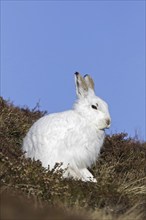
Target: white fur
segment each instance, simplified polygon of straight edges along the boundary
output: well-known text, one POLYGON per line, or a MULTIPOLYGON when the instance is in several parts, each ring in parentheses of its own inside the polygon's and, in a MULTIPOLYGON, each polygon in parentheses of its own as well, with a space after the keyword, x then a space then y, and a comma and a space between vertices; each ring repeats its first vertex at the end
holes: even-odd
POLYGON ((61 168, 65 169, 63 176, 66 177, 72 177, 75 179, 80 179, 84 181, 91 181, 96 182, 96 180, 87 168, 90 168, 92 164, 96 162, 100 149, 103 144, 104 139, 105 135, 104 129, 109 127, 111 125, 107 124, 107 119, 111 120, 107 104, 102 100, 99 97, 95 96, 94 90, 90 88, 87 82, 86 83, 88 90, 86 90, 84 82, 89 79, 86 75, 83 79, 80 74, 76 72, 75 77, 76 87, 76 91, 78 99, 74 106, 73 110, 47 115, 41 118, 33 124, 23 141, 23 151, 26 152, 26 156, 36 160, 40 160, 43 166, 47 168, 49 164, 51 170, 54 167, 55 163, 62 163, 61 168), (93 109, 91 106, 96 104, 98 102, 98 109, 93 109))

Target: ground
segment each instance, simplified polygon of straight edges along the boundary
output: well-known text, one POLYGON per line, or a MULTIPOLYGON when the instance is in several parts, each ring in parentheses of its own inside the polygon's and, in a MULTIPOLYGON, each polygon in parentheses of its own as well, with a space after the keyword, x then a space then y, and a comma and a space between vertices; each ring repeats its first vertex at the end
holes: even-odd
POLYGON ((107 135, 96 164, 92 167, 91 171, 97 179, 97 183, 86 183, 80 181, 61 179, 61 171, 54 174, 53 171, 43 169, 39 161, 33 161, 24 158, 21 148, 23 138, 31 125, 39 118, 46 113, 39 110, 38 106, 31 110, 26 107, 22 108, 14 106, 10 101, 7 101, 0 97, 0 138, 1 160, 0 164, 1 186, 1 219, 7 220, 28 219, 60 219, 78 219, 117 220, 142 220, 146 219, 146 142, 143 142, 137 138, 130 138, 127 134, 123 133, 107 135))

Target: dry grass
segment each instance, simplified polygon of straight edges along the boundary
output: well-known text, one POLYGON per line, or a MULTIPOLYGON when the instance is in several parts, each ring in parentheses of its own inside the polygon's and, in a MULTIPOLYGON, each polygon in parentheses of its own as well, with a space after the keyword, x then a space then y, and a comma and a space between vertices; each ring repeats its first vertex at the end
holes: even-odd
POLYGON ((36 109, 30 110, 27 108, 21 108, 13 106, 10 102, 6 101, 1 97, 0 100, 0 133, 1 163, 0 167, 1 183, 1 211, 1 219, 7 220, 28 219, 85 219, 108 220, 142 220, 146 219, 146 143, 140 141, 136 139, 131 139, 124 133, 107 136, 98 161, 91 171, 97 177, 97 183, 86 183, 79 181, 61 179, 61 173, 53 173, 44 169, 39 161, 33 161, 24 158, 21 149, 22 140, 32 123, 46 113, 36 109))

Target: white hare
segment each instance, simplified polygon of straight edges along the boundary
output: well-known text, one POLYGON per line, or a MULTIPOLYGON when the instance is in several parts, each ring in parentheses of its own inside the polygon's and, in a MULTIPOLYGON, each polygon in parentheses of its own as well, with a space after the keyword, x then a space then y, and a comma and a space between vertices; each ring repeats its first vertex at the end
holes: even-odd
POLYGON ((23 142, 23 150, 26 154, 26 156, 36 160, 40 160, 42 162, 42 166, 46 167, 50 166, 51 170, 57 162, 62 164, 61 168, 64 169, 63 177, 67 178, 72 177, 75 179, 80 179, 83 181, 89 181, 96 182, 96 180, 93 176, 89 171, 88 168, 90 168, 92 164, 96 162, 98 156, 104 140, 105 136, 105 129, 110 127, 111 120, 107 104, 101 99, 95 95, 94 88, 94 83, 92 79, 88 74, 83 77, 76 71, 75 75, 76 93, 78 98, 74 105, 73 110, 69 110, 64 112, 56 113, 44 116, 34 123, 28 132, 23 142))

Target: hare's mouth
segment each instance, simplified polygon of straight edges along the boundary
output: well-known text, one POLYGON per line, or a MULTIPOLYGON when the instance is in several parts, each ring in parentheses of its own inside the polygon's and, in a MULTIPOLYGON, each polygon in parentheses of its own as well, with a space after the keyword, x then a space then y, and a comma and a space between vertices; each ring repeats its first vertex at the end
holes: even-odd
POLYGON ((104 131, 105 131, 106 128, 103 128, 99 130, 104 131))
POLYGON ((105 129, 109 129, 110 128, 110 124, 109 126, 107 126, 103 128, 102 128, 98 130, 105 131, 105 129))

